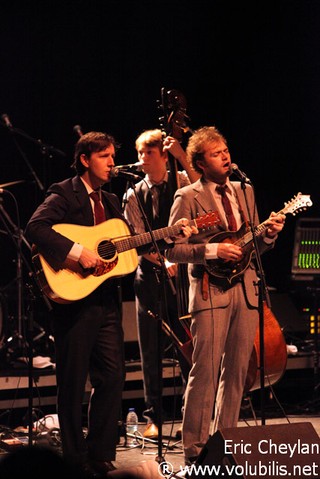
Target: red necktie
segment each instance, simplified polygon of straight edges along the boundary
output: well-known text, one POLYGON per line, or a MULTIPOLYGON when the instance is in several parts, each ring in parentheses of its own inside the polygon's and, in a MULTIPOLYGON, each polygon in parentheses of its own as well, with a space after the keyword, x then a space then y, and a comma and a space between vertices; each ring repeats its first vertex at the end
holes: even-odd
POLYGON ((95 191, 93 191, 90 195, 94 202, 94 208, 95 224, 98 224, 103 222, 106 221, 105 211, 100 201, 99 193, 95 191))
POLYGON ((221 196, 222 204, 224 208, 227 220, 229 231, 235 231, 237 230, 237 226, 235 218, 232 209, 230 201, 226 193, 226 185, 222 186, 218 186, 216 189, 217 191, 221 196))

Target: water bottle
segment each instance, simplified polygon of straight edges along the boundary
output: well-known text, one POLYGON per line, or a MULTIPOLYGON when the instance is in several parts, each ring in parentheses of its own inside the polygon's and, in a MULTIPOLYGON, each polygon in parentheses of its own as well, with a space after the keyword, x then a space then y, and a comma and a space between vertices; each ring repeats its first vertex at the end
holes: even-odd
POLYGON ((135 447, 138 443, 137 438, 136 440, 135 434, 138 430, 138 417, 135 411, 135 408, 129 408, 128 413, 126 419, 126 431, 127 435, 126 439, 126 443, 128 447, 135 447))

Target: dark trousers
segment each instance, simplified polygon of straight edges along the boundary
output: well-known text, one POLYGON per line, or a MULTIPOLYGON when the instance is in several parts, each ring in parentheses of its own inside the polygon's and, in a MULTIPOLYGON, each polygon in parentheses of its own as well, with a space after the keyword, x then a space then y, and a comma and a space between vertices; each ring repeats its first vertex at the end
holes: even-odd
MULTIPOLYGON (((136 272, 134 283, 134 288, 136 297, 137 317, 137 327, 140 353, 144 382, 144 391, 145 403, 147 408, 153 407, 155 410, 155 422, 157 422, 158 401, 159 393, 159 381, 158 372, 159 358, 163 358, 165 348, 172 343, 168 336, 162 333, 161 343, 163 347, 160 356, 158 352, 158 321, 149 315, 147 311, 151 311, 154 315, 168 323, 170 327, 181 341, 185 342, 188 338, 184 329, 179 320, 178 316, 177 299, 168 282, 162 279, 162 276, 157 276, 153 269, 149 267, 150 263, 146 268, 139 266, 136 272)), ((189 366, 179 348, 175 348, 176 355, 181 369, 184 386, 187 382, 189 371, 189 366)))
POLYGON ((74 461, 81 462, 85 461, 88 457, 95 460, 108 461, 115 459, 118 436, 118 422, 120 415, 125 372, 123 333, 118 305, 114 294, 104 288, 100 288, 87 298, 68 305, 58 305, 54 309, 54 333, 56 353, 56 369, 58 392, 58 412, 63 452, 64 456, 74 461), (82 409, 86 383, 88 376, 92 385, 92 393, 90 399, 88 411, 88 433, 85 440, 83 432, 82 409))

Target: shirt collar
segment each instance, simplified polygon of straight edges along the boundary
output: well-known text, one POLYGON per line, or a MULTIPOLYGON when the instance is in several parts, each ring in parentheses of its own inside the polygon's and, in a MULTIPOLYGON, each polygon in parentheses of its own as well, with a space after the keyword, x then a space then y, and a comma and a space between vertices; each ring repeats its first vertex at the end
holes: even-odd
POLYGON ((101 188, 100 188, 97 190, 93 190, 91 186, 81 177, 80 178, 84 185, 87 191, 88 195, 89 195, 94 191, 98 192, 98 193, 101 199, 101 188))
MULTIPOLYGON (((234 193, 233 192, 232 186, 230 181, 229 178, 227 178, 225 183, 226 187, 226 192, 228 192, 230 194, 234 193)), ((217 187, 222 186, 224 186, 214 182, 210 182, 211 190, 213 192, 217 192, 217 187)))
POLYGON ((163 179, 160 183, 156 183, 151 180, 148 174, 147 173, 144 179, 144 180, 147 184, 149 188, 152 188, 152 186, 157 185, 159 185, 163 183, 168 181, 168 172, 167 170, 163 178, 163 179))

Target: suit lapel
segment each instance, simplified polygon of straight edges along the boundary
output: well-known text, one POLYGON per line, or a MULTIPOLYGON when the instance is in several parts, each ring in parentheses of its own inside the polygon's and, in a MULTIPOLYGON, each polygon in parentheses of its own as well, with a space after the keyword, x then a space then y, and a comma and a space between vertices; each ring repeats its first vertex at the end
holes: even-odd
POLYGON ((72 180, 73 189, 76 200, 81 210, 81 214, 83 219, 83 224, 92 223, 88 225, 94 225, 94 218, 92 209, 88 193, 82 181, 79 176, 75 176, 72 180))
POLYGON ((194 190, 195 194, 194 198, 197 203, 199 204, 200 208, 201 209, 206 213, 217 210, 217 205, 215 201, 214 200, 209 187, 206 183, 200 180, 198 180, 198 181, 194 183, 194 190))

